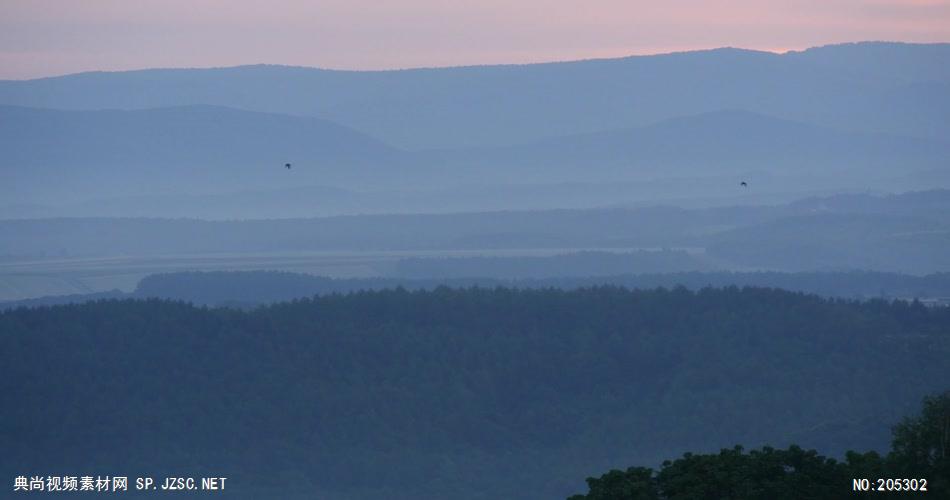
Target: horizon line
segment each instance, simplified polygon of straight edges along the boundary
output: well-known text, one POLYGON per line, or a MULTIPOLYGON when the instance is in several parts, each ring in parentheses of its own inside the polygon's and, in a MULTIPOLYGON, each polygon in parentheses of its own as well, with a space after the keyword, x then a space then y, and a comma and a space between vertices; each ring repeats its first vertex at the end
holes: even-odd
POLYGON ((625 55, 571 59, 556 59, 525 62, 509 62, 470 64, 419 66, 396 68, 356 69, 259 62, 221 66, 180 66, 148 67, 104 70, 93 69, 76 72, 26 78, 0 78, 0 82, 23 82, 97 74, 111 74, 156 71, 176 71, 223 70, 263 66, 347 73, 376 73, 414 71, 426 71, 473 68, 524 66, 563 64, 656 57, 729 50, 781 56, 806 52, 812 50, 832 47, 856 45, 914 45, 919 46, 950 45, 950 41, 946 42, 914 42, 879 40, 862 40, 864 41, 841 42, 798 48, 766 49, 725 46, 646 53, 637 53, 625 55))

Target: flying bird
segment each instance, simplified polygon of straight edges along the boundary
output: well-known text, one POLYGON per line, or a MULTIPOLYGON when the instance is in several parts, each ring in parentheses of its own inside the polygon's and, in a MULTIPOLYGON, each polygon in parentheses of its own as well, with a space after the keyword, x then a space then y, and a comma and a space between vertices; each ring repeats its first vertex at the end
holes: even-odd
POLYGON ((291 163, 286 163, 285 162, 284 167, 287 169, 291 169, 291 163))
POLYGON ((748 185, 745 181, 742 181, 740 184, 740 186, 745 187, 749 186, 748 185))

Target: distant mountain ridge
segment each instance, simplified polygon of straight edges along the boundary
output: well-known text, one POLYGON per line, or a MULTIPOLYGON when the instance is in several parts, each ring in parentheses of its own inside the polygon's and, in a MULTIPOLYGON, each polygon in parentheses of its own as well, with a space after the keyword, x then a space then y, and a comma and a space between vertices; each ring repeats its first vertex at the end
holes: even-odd
MULTIPOLYGON (((0 105, 0 189, 0 193, 19 203, 67 202, 77 191, 85 195, 81 202, 139 196, 226 193, 265 189, 296 189, 266 203, 267 213, 299 213, 308 204, 300 187, 314 184, 351 190, 447 188, 464 184, 534 184, 637 181, 674 176, 704 178, 756 172, 780 175, 813 175, 819 178, 803 188, 813 190, 858 183, 869 186, 883 178, 928 171, 947 171, 950 142, 872 133, 845 132, 741 110, 724 110, 669 119, 648 126, 558 137, 515 146, 452 149, 408 152, 354 130, 319 118, 255 112, 205 105, 138 110, 64 111, 0 105)), ((326 207, 331 200, 356 212, 360 206, 383 208, 376 200, 327 188, 309 205, 326 207)), ((86 208, 102 215, 116 215, 122 204, 111 201, 86 208)), ((413 201, 419 194, 387 196, 392 210, 398 210, 399 196, 413 201)), ((131 213, 170 215, 133 207, 131 213)), ((717 192, 700 189, 694 194, 701 197, 717 192)), ((483 209, 508 208, 491 206, 487 196, 483 209)), ((220 205, 221 200, 209 198, 205 202, 220 205)), ((227 210, 211 210, 227 218, 227 210)))
POLYGON ((584 171, 588 178, 682 174, 687 175, 733 174, 752 170, 776 173, 831 172, 892 173, 918 169, 947 168, 946 158, 950 156, 950 142, 875 133, 847 132, 738 109, 727 109, 667 119, 647 126, 557 137, 522 145, 493 148, 477 148, 436 152, 435 157, 442 162, 460 161, 471 166, 509 165, 514 168, 538 167, 536 174, 554 175, 568 171, 584 171))
POLYGON ((314 180, 355 179, 365 175, 366 169, 372 166, 374 175, 385 175, 387 163, 399 160, 400 151, 364 134, 319 118, 246 111, 208 105, 132 110, 66 111, 0 105, 0 171, 9 189, 47 193, 58 187, 71 192, 82 191, 88 197, 110 192, 126 194, 166 189, 175 192, 239 189, 254 186, 292 186, 307 178, 314 180))
POLYGON ((327 120, 311 117, 252 111, 203 104, 134 110, 59 110, 0 105, 0 127, 12 147, 19 141, 32 141, 21 149, 6 150, 4 161, 25 166, 36 166, 60 161, 64 158, 45 157, 41 154, 68 153, 71 161, 90 159, 98 161, 110 160, 123 164, 160 163, 166 165, 178 155, 185 156, 175 147, 188 146, 187 160, 195 162, 230 162, 250 158, 256 161, 271 161, 279 154, 291 159, 306 154, 318 153, 324 159, 368 162, 371 155, 394 154, 397 150, 374 138, 327 120), (29 154, 25 147, 36 143, 41 132, 49 146, 58 145, 69 150, 49 148, 29 154), (141 157, 125 156, 142 153, 141 157), (109 150, 100 150, 107 143, 109 150))
POLYGON ((397 146, 412 149, 518 144, 549 137, 644 125, 673 117, 733 108, 844 129, 936 137, 950 124, 950 44, 857 43, 823 47, 784 54, 728 49, 555 63, 364 72, 264 65, 209 69, 149 70, 112 73, 88 73, 25 81, 0 81, 0 103, 39 107, 81 109, 133 109, 198 104, 212 104, 242 109, 322 117, 359 130, 397 146))

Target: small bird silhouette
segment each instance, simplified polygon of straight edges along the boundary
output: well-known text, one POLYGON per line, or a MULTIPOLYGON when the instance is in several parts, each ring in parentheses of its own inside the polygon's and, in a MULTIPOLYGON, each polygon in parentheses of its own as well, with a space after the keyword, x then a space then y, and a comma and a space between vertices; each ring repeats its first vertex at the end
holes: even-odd
POLYGON ((286 163, 285 162, 284 167, 287 169, 291 169, 291 163, 286 163))
POLYGON ((746 187, 749 185, 744 181, 743 180, 740 184, 740 186, 746 187))

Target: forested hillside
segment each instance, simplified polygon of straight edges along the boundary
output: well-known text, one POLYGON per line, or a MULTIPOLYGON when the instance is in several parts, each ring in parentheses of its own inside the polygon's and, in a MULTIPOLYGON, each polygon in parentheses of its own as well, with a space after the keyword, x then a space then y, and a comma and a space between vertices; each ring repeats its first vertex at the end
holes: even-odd
MULTIPOLYGON (((688 272, 625 274, 594 276, 557 276, 544 278, 502 279, 481 271, 480 267, 474 266, 473 273, 457 273, 467 278, 391 278, 339 279, 284 272, 182 272, 150 275, 141 280, 129 298, 161 298, 191 302, 201 305, 255 305, 320 295, 400 287, 411 289, 433 289, 443 285, 454 287, 480 286, 485 287, 511 287, 527 289, 557 288, 567 290, 592 286, 611 285, 634 289, 673 288, 681 285, 693 291, 708 287, 749 286, 804 292, 829 297, 855 299, 914 299, 950 301, 950 273, 941 273, 919 276, 874 272, 783 273, 775 272, 688 272)), ((545 266, 565 265, 570 259, 538 258, 545 266)), ((71 302, 107 298, 92 294, 87 297, 70 297, 71 302)), ((32 302, 23 300, 23 305, 43 305, 42 299, 32 302)), ((528 259, 510 259, 512 263, 534 262, 528 259)), ((421 267, 425 260, 420 259, 409 262, 421 267)), ((513 267, 506 259, 495 259, 501 264, 513 267)), ((494 259, 471 259, 475 263, 482 261, 492 263, 494 259)))
POLYGON ((848 449, 887 451, 890 425, 913 411, 922 396, 945 388, 950 376, 950 310, 903 302, 850 302, 769 289, 744 288, 632 291, 611 286, 573 290, 451 289, 420 291, 392 290, 325 296, 276 304, 251 311, 203 308, 161 300, 116 300, 0 312, 0 406, 9 409, 0 423, 0 472, 4 477, 72 471, 120 475, 206 474, 230 477, 228 498, 265 498, 280 490, 282 498, 387 498, 400 499, 563 498, 582 489, 581 479, 620 464, 653 464, 686 451, 711 451, 736 444, 817 447, 834 456, 848 449))
POLYGON ((946 447, 950 434, 950 390, 939 394, 924 398, 920 413, 907 417, 894 426, 891 450, 885 455, 874 451, 864 452, 848 451, 843 461, 823 456, 815 450, 805 450, 795 445, 780 450, 767 446, 746 452, 738 445, 730 449, 722 449, 719 453, 701 454, 685 453, 680 459, 664 461, 660 469, 655 471, 650 467, 630 467, 623 471, 614 469, 600 476, 587 478, 588 494, 571 496, 568 500, 690 500, 698 498, 730 498, 784 500, 836 500, 842 498, 904 498, 915 495, 925 495, 929 498, 950 498, 950 450, 946 447))
MULTIPOLYGON (((612 285, 635 289, 670 288, 681 286, 694 290, 710 287, 750 286, 811 293, 826 297, 863 300, 872 299, 918 299, 925 304, 946 305, 950 302, 950 274, 942 273, 920 276, 874 272, 830 272, 808 273, 753 272, 745 273, 721 272, 692 272, 621 274, 594 276, 560 276, 513 279, 493 278, 478 265, 469 268, 474 272, 457 274, 470 277, 391 278, 383 277, 346 279, 278 271, 228 271, 159 273, 145 276, 131 293, 117 290, 94 293, 51 296, 15 301, 0 302, 0 309, 46 306, 117 298, 157 298, 190 302, 197 305, 247 308, 264 304, 336 293, 344 293, 402 287, 409 290, 434 289, 440 286, 459 287, 510 287, 526 289, 558 288, 566 290, 595 286, 612 285)), ((470 259, 473 264, 485 262, 499 265, 488 268, 509 267, 524 262, 545 268, 567 263, 572 259, 542 258, 533 260, 524 258, 502 259, 470 259)), ((428 259, 437 262, 435 269, 443 268, 454 259, 428 259)), ((427 259, 412 259, 410 264, 424 270, 427 259)))

